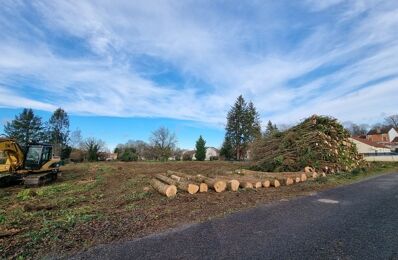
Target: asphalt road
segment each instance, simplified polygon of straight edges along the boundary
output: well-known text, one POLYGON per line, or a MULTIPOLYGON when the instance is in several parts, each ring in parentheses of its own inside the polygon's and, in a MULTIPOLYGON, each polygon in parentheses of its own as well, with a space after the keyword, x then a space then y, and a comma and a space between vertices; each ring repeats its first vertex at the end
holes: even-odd
POLYGON ((230 215, 228 217, 188 226, 165 233, 150 236, 140 239, 119 244, 104 245, 93 248, 74 257, 78 259, 257 259, 398 259, 398 173, 373 178, 359 183, 330 190, 305 197, 263 205, 256 208, 230 215))

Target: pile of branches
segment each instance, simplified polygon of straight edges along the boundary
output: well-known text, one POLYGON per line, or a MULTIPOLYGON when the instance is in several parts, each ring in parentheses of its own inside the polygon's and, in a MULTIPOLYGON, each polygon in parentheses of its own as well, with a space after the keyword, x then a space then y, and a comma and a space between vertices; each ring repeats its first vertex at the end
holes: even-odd
POLYGON ((306 166, 310 166, 321 172, 329 173, 340 172, 347 172, 362 166, 363 162, 362 158, 358 153, 355 145, 349 139, 350 136, 348 132, 335 118, 313 115, 305 120, 301 123, 283 132, 279 132, 257 141, 253 147, 253 158, 256 163, 253 169, 263 171, 281 172, 284 171, 302 171, 306 166))

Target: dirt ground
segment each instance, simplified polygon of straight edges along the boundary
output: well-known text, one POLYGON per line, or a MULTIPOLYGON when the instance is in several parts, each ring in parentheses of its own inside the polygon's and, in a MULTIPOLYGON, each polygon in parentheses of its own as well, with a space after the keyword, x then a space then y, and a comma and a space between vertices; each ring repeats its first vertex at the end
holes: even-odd
MULTIPOLYGON (((46 256, 66 256, 98 244, 132 239, 185 224, 199 222, 211 218, 220 217, 238 210, 253 207, 259 204, 308 194, 312 192, 322 190, 346 183, 347 179, 354 181, 356 176, 336 176, 286 187, 230 192, 217 193, 213 191, 193 195, 180 191, 175 198, 169 199, 148 188, 151 177, 155 174, 171 170, 182 171, 188 174, 199 174, 214 176, 233 170, 249 166, 247 163, 213 161, 211 162, 137 162, 131 163, 109 162, 72 164, 62 167, 62 174, 55 183, 43 187, 26 189, 22 187, 12 187, 0 189, 0 258, 38 258, 46 256)), ((389 165, 385 170, 393 168, 389 165)))

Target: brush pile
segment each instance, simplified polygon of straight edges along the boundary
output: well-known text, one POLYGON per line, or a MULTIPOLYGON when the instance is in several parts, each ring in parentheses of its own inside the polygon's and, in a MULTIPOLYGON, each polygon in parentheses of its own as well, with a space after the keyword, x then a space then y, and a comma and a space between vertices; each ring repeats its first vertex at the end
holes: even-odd
POLYGON ((301 123, 283 132, 277 133, 259 140, 253 147, 253 158, 256 164, 252 169, 261 171, 272 172, 301 171, 307 166, 312 166, 316 171, 326 173, 343 172, 347 172, 362 166, 363 162, 361 157, 358 153, 355 145, 349 139, 350 135, 336 119, 330 117, 313 115, 312 117, 306 119, 301 123))

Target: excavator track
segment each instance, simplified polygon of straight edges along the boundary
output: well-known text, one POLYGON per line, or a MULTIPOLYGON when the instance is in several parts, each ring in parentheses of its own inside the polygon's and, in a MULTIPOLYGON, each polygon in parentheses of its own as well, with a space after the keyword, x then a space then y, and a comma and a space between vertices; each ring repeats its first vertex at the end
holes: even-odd
POLYGON ((3 174, 5 173, 1 174, 0 175, 0 188, 8 187, 18 183, 20 183, 21 180, 17 176, 13 174, 7 174, 9 173, 3 174))
POLYGON ((49 172, 37 174, 31 174, 23 178, 23 183, 25 187, 30 187, 41 186, 47 184, 56 180, 57 178, 58 172, 56 171, 51 171, 49 172))

